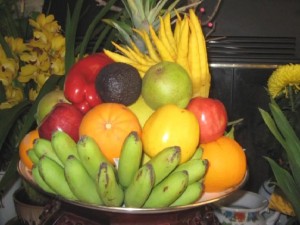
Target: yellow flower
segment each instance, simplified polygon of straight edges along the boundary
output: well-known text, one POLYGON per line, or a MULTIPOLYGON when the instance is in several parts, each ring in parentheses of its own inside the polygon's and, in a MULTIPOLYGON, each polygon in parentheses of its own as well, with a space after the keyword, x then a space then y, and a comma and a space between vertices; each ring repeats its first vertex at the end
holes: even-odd
POLYGON ((26 96, 28 96, 31 101, 35 100, 44 84, 52 74, 60 75, 64 75, 65 71, 64 65, 66 48, 65 45, 65 38, 61 33, 61 28, 58 24, 53 15, 39 14, 35 20, 29 18, 29 23, 33 28, 33 38, 29 40, 25 43, 22 38, 4 37, 14 56, 15 57, 8 59, 2 47, 0 45, 0 81, 3 85, 5 90, 6 100, 0 104, 0 109, 5 108, 9 108, 23 100, 23 95, 25 90, 27 91, 26 96), (35 82, 34 88, 25 86, 31 81, 35 82), (16 88, 14 84, 21 84, 21 87, 16 88), (22 87, 27 87, 23 90, 22 87))
POLYGON ((16 77, 19 66, 17 61, 15 59, 11 58, 7 58, 1 46, 0 47, 0 80, 4 86, 9 86, 12 82, 15 77, 16 77))
POLYGON ((19 103, 23 100, 23 93, 22 89, 13 87, 14 86, 8 86, 6 89, 5 93, 6 95, 6 101, 0 104, 0 109, 5 109, 10 108, 15 105, 19 103))
POLYGON ((274 98, 282 94, 288 95, 287 88, 287 87, 291 86, 296 90, 294 91, 299 91, 300 89, 300 64, 289 64, 287 65, 283 65, 278 67, 271 75, 268 80, 268 91, 272 98, 274 98))
POLYGON ((18 78, 18 80, 22 83, 26 83, 30 81, 31 79, 35 79, 36 73, 37 75, 38 68, 36 66, 29 64, 26 65, 22 67, 21 68, 20 74, 18 78))
POLYGON ((22 53, 26 50, 27 50, 26 44, 24 42, 22 38, 5 37, 5 41, 7 42, 10 47, 10 48, 14 53, 18 55, 22 53))
POLYGON ((63 55, 61 56, 64 56, 65 50, 65 39, 62 35, 58 35, 54 37, 53 38, 51 41, 51 48, 52 52, 63 52, 63 55))
POLYGON ((38 95, 38 91, 34 89, 31 88, 29 91, 29 99, 32 101, 34 101, 38 95))
POLYGON ((32 27, 40 31, 44 31, 43 30, 50 33, 56 33, 60 31, 61 29, 61 27, 59 26, 57 21, 55 20, 54 15, 51 14, 47 16, 44 14, 39 14, 35 21, 31 19, 30 18, 29 22, 32 27))
POLYGON ((32 48, 36 48, 40 49, 49 50, 50 48, 50 43, 49 43, 47 35, 45 33, 38 31, 34 31, 33 34, 33 39, 30 40, 28 44, 28 47, 32 49, 32 48))

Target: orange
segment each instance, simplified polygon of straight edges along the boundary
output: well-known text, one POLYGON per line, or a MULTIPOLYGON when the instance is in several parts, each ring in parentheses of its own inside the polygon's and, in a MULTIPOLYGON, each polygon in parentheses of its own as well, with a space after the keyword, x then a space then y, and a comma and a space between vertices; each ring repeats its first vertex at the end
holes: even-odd
POLYGON ((144 150, 145 153, 152 157, 153 157, 165 148, 172 146, 179 146, 181 150, 181 156, 180 163, 183 163, 190 159, 196 150, 199 143, 199 124, 194 114, 188 110, 184 109, 172 104, 168 104, 161 107, 154 112, 149 118, 146 122, 143 128, 142 139, 144 150))
POLYGON ((131 131, 135 131, 141 136, 142 130, 138 119, 136 116, 129 108, 122 104, 116 103, 103 103, 96 106, 86 113, 83 118, 80 125, 79 130, 79 135, 82 136, 84 135, 92 137, 97 143, 100 149, 107 159, 113 163, 115 158, 119 158, 122 146, 125 139, 131 131))
POLYGON ((27 167, 27 168, 32 169, 33 163, 30 158, 29 158, 27 153, 33 146, 34 140, 38 138, 39 138, 38 130, 36 129, 27 133, 21 141, 19 147, 19 154, 21 162, 27 167))
POLYGON ((202 158, 207 159, 209 164, 207 172, 204 179, 204 186, 206 192, 220 192, 233 187, 240 184, 244 178, 247 168, 246 156, 242 148, 237 141, 233 139, 228 137, 223 136, 215 141, 204 144, 200 144, 203 149, 203 154, 202 158))

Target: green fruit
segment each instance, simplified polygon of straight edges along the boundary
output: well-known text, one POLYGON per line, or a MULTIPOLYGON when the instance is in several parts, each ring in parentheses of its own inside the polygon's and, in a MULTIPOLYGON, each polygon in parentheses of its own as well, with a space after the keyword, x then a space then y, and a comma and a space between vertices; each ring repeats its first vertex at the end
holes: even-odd
POLYGON ((176 63, 172 62, 163 61, 151 67, 146 73, 142 81, 142 95, 145 101, 151 108, 155 110, 161 106, 168 104, 174 104, 181 108, 185 108, 188 104, 192 96, 192 82, 187 71, 183 67, 176 63))
POLYGON ((70 102, 65 98, 63 90, 58 89, 58 88, 52 91, 51 91, 42 97, 38 104, 37 109, 35 116, 37 124, 39 125, 43 119, 44 119, 57 103, 65 102, 68 103, 70 102))
POLYGON ((131 111, 136 115, 139 121, 141 126, 143 127, 145 123, 150 116, 154 111, 154 110, 147 105, 144 100, 142 96, 140 96, 136 102, 129 106, 128 106, 131 111))
POLYGON ((97 92, 103 102, 119 103, 128 106, 135 102, 139 97, 141 93, 142 80, 137 69, 130 65, 125 63, 116 62, 108 65, 102 68, 99 74, 97 75, 95 83, 97 92))

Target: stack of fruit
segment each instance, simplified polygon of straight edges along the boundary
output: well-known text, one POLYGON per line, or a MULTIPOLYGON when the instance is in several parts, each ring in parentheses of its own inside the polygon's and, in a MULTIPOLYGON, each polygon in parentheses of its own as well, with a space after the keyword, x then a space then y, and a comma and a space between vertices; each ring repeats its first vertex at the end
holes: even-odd
POLYGON ((136 48, 114 44, 121 53, 106 51, 85 57, 73 65, 66 78, 64 90, 53 90, 40 101, 37 112, 37 128, 24 137, 20 145, 20 160, 31 170, 34 182, 45 191, 67 199, 95 205, 154 208, 175 206, 191 204, 198 200, 204 192, 221 192, 241 184, 246 172, 246 157, 240 145, 232 138, 225 135, 227 123, 227 114, 224 105, 219 101, 208 97, 210 82, 205 43, 200 24, 192 9, 187 17, 178 18, 174 33, 171 29, 168 14, 162 18, 158 36, 150 26, 151 40, 143 31, 135 30, 140 34, 148 49, 147 53, 142 53, 136 48))

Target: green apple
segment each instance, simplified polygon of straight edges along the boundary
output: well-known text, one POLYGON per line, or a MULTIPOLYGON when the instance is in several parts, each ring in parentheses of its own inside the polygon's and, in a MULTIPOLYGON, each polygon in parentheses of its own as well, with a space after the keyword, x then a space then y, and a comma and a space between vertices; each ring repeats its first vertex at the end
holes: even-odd
POLYGON ((192 81, 189 75, 185 69, 180 65, 174 62, 163 61, 149 68, 142 80, 142 95, 145 101, 151 108, 155 110, 161 106, 168 104, 174 104, 181 108, 185 108, 188 104, 192 96, 192 81))
POLYGON ((69 101, 65 98, 63 90, 61 90, 57 88, 57 89, 54 90, 49 92, 45 95, 43 96, 39 102, 37 107, 37 111, 35 115, 35 118, 38 125, 40 124, 43 119, 44 119, 57 103, 66 102, 64 103, 69 103, 69 101))

